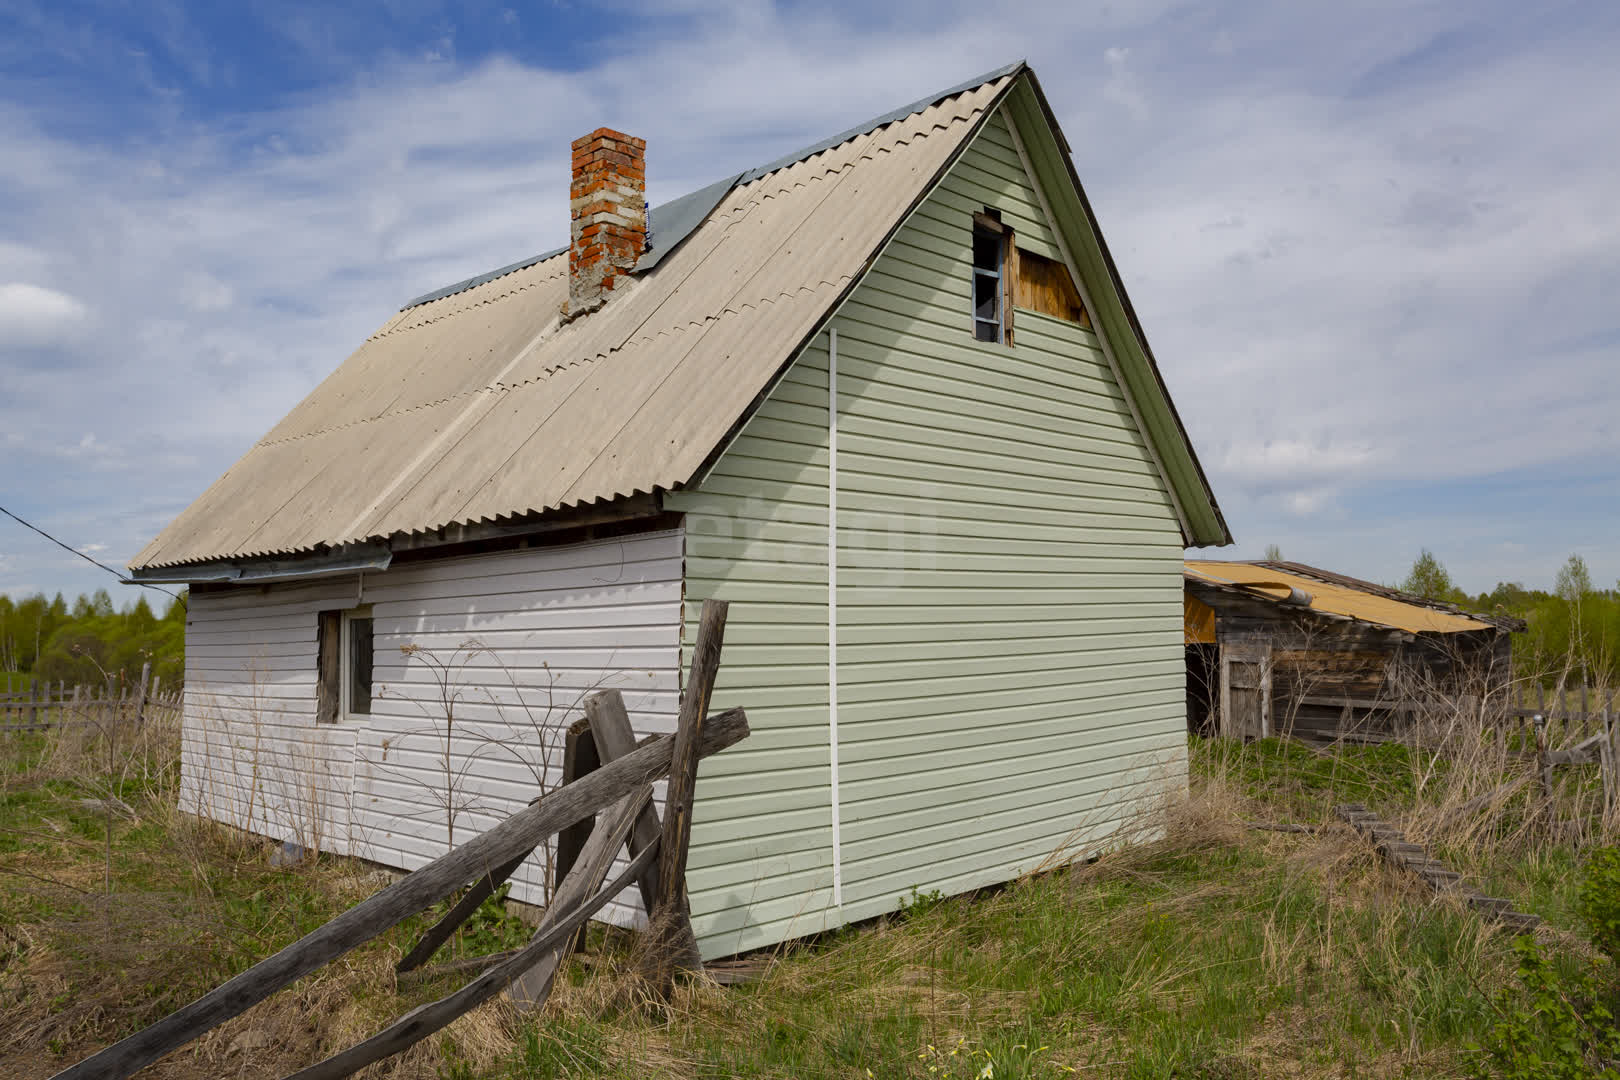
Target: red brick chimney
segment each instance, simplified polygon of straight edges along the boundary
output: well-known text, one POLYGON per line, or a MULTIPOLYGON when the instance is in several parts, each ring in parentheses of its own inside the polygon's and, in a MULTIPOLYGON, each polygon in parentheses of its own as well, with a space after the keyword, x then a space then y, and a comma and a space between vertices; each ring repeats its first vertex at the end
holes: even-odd
POLYGON ((645 141, 603 127, 572 142, 570 278, 567 316, 572 317, 600 308, 621 276, 632 271, 646 247, 645 141))

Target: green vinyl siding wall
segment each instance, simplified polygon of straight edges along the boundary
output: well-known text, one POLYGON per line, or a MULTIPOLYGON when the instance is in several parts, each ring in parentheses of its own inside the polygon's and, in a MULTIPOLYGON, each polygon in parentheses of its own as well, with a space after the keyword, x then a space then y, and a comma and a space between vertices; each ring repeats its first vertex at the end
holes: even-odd
POLYGON ((1033 870, 1063 844, 1095 845, 1155 780, 1185 780, 1184 660, 1181 640, 1182 540, 1170 498, 1094 334, 1074 324, 1020 309, 1014 313, 1015 347, 973 341, 969 318, 972 212, 997 208, 1022 247, 1053 257, 1061 255, 1004 121, 997 115, 902 230, 834 321, 838 336, 838 665, 843 917, 852 921, 892 909, 913 888, 955 893, 1033 870))
POLYGON ((996 115, 904 226, 830 324, 837 332, 837 660, 842 909, 831 908, 832 850, 827 643, 828 334, 823 331, 694 492, 668 499, 686 514, 687 648, 704 597, 732 600, 715 707, 747 706, 755 735, 705 764, 694 828, 693 912, 707 955, 727 953, 889 911, 913 888, 954 893, 1034 870, 1064 845, 1093 849, 1145 794, 1185 780, 1184 662, 1181 643, 1182 539, 1170 497, 1094 333, 1068 322, 1018 309, 1015 347, 975 342, 969 314, 972 212, 995 207, 1025 249, 1058 259, 1062 254, 1002 117, 996 115))
POLYGON ((717 597, 731 602, 713 708, 747 707, 751 728, 749 739, 701 764, 688 877, 694 923, 705 957, 731 954, 840 925, 831 906, 832 857, 828 711, 828 433, 827 354, 824 337, 804 352, 695 491, 668 495, 666 507, 685 512, 686 608, 684 652, 689 658, 703 599, 717 597))

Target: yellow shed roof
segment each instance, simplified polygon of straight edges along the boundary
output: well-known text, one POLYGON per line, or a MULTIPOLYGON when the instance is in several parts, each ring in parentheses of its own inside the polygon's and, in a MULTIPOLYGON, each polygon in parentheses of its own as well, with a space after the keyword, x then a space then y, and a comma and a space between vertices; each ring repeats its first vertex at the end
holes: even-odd
POLYGON ((1286 596, 1285 589, 1300 590, 1310 596, 1310 609, 1416 633, 1428 632, 1451 633, 1493 629, 1492 624, 1460 614, 1456 614, 1265 566, 1241 562, 1186 560, 1186 573, 1218 584, 1235 585, 1258 591, 1280 600, 1286 596))

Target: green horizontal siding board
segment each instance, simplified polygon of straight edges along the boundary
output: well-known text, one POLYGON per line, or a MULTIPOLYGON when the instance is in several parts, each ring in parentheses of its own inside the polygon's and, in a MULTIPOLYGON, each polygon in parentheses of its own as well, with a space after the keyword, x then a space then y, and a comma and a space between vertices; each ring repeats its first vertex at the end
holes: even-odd
POLYGON ((831 781, 828 750, 827 497, 828 486, 827 365, 825 345, 806 349, 695 490, 669 494, 664 505, 686 515, 686 651, 689 656, 703 599, 714 597, 731 602, 713 708, 746 707, 753 733, 744 743, 703 763, 695 806, 689 882, 695 929, 706 957, 767 945, 837 925, 831 904, 831 781))
MULTIPOLYGON (((844 920, 891 910, 910 884, 956 891, 1032 869, 1066 839, 1099 844, 1157 782, 1185 783, 1180 524, 1147 441, 1166 437, 1156 412, 1142 432, 1095 332, 1049 316, 1019 310, 1016 348, 971 340, 971 212, 992 205, 1027 249, 1054 258, 1062 254, 1003 117, 996 116, 883 254, 834 319, 839 336, 839 623, 841 802, 847 805, 844 920)), ((747 706, 758 739, 705 763, 694 827, 693 914, 706 955, 737 951, 838 924, 831 905, 830 777, 827 766, 827 496, 826 335, 818 336, 695 489, 670 495, 666 505, 687 515, 687 648, 703 598, 717 595, 733 602, 715 707, 747 706)))
MULTIPOLYGON (((896 728, 885 737, 850 738, 848 758, 841 758, 841 781, 851 784, 900 771, 910 771, 911 755, 919 753, 982 752, 983 748, 1007 747, 1009 756, 1024 754, 1043 740, 1055 741, 1059 749, 1089 741, 1100 743, 1111 741, 1120 730, 1141 731, 1143 722, 1156 723, 1164 721, 1160 702, 1146 701, 1134 707, 1112 709, 1095 724, 1076 732, 1073 722, 1073 712, 1054 705, 1022 711, 1017 719, 992 728, 975 725, 920 730, 896 728)), ((1179 722, 1181 717, 1173 717, 1171 723, 1179 722)))
POLYGON ((924 634, 909 624, 851 624, 840 626, 840 641, 868 646, 872 655, 881 656, 880 646, 893 646, 927 651, 931 655, 969 651, 976 655, 995 651, 1022 652, 1038 644, 1105 637, 1164 632, 1164 616, 1143 612, 1125 616, 1100 616, 1085 622, 1082 630, 1069 621, 1020 619, 1016 626, 1004 627, 994 640, 985 640, 982 621, 937 621, 928 625, 924 634))
POLYGON ((968 314, 971 213, 985 204, 999 210, 1024 247, 1055 258, 1055 240, 1000 118, 988 127, 883 255, 839 315, 839 627, 840 805, 845 808, 845 917, 891 909, 908 885, 976 879, 986 850, 1018 848, 1020 860, 1045 857, 1035 844, 1067 831, 1050 816, 1109 815, 1106 786, 1144 759, 1166 756, 1171 784, 1184 731, 1180 532, 1170 497, 1095 335, 1065 321, 1020 311, 1015 348, 972 341, 968 314), (1019 625, 1039 625, 1039 638, 1019 638, 1019 625))
MULTIPOLYGON (((955 798, 945 797, 936 788, 893 793, 886 799, 881 817, 863 817, 856 784, 843 815, 845 870, 852 882, 889 870, 886 848, 904 850, 913 845, 980 833, 999 815, 1013 828, 1057 817, 1053 810, 1072 799, 1069 820, 1076 824, 1085 813, 1095 812, 1095 796, 1118 787, 1121 773, 1118 754, 1136 751, 1151 769, 1153 746, 1140 739, 1135 747, 1104 748, 1101 756, 1085 762, 1070 755, 1053 760, 1046 768, 1036 771, 1034 762, 1019 762, 1024 768, 986 777, 972 768, 941 770, 937 783, 957 785, 955 798), (1092 799, 1076 799, 1082 792, 1092 799)), ((1004 841, 1016 842, 1010 828, 1004 841)))

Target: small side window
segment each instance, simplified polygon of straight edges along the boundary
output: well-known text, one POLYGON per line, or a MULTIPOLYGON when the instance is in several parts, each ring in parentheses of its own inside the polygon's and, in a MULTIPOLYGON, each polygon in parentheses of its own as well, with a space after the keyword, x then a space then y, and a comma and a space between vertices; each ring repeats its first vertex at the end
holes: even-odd
POLYGON ((343 621, 344 639, 343 712, 345 716, 358 716, 369 715, 372 695, 373 648, 373 621, 369 607, 345 612, 343 621))
POLYGON ((317 722, 330 723, 349 717, 369 715, 372 693, 373 651, 373 621, 369 607, 319 612, 317 634, 317 722))
POLYGON ((973 217, 973 259, 971 308, 974 336, 979 341, 1011 344, 1007 293, 1009 274, 1007 255, 1011 242, 1011 234, 992 213, 976 213, 973 217))

